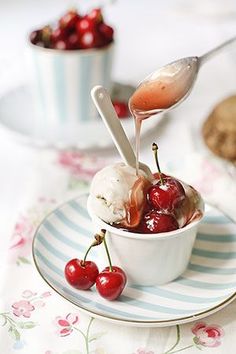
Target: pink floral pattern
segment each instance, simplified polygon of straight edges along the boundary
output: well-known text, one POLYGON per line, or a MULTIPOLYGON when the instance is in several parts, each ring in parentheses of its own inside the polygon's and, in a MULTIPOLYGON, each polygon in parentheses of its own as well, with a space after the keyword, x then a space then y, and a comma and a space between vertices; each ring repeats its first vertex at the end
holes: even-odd
POLYGON ((202 172, 200 177, 199 178, 199 179, 194 182, 194 187, 201 193, 205 195, 208 195, 212 193, 214 189, 215 183, 217 183, 218 179, 221 177, 222 173, 218 167, 208 160, 204 159, 201 163, 200 167, 202 172), (210 182, 209 179, 209 175, 210 177, 210 182))
POLYGON ((55 322, 54 322, 57 327, 57 331, 56 332, 58 335, 63 337, 66 336, 70 335, 73 331, 73 325, 74 325, 79 322, 79 318, 77 315, 70 313, 64 317, 58 316, 56 317, 55 322))
POLYGON ((71 175, 76 178, 84 179, 86 181, 90 181, 94 174, 105 165, 104 159, 99 159, 98 157, 86 155, 81 153, 82 152, 74 151, 63 151, 59 153, 58 160, 59 164, 63 167, 68 170, 71 175))
POLYGON ((132 354, 154 354, 154 352, 152 351, 148 351, 142 348, 138 348, 136 352, 132 354))
POLYGON ((192 329, 191 328, 193 334, 195 335, 194 342, 205 347, 217 347, 221 344, 221 340, 224 335, 224 331, 223 330, 220 326, 216 325, 208 325, 204 322, 197 322, 192 329))
POLYGON ((45 306, 45 302, 42 299, 47 297, 51 295, 50 291, 44 292, 40 295, 39 296, 37 292, 34 292, 30 290, 24 290, 22 293, 22 297, 23 299, 12 304, 13 312, 14 315, 18 317, 22 316, 27 318, 31 317, 32 312, 36 309, 41 308, 45 306))
POLYGON ((31 316, 31 312, 35 309, 33 305, 28 301, 24 300, 20 300, 22 301, 15 302, 12 306, 13 310, 13 314, 18 317, 23 316, 27 318, 29 318, 31 316))
POLYGON ((32 263, 30 260, 32 244, 32 239, 35 231, 37 227, 46 214, 54 208, 56 203, 55 199, 39 197, 37 206, 28 210, 27 215, 21 216, 18 221, 15 225, 13 232, 9 249, 10 263, 16 263, 17 265, 28 264, 32 263))

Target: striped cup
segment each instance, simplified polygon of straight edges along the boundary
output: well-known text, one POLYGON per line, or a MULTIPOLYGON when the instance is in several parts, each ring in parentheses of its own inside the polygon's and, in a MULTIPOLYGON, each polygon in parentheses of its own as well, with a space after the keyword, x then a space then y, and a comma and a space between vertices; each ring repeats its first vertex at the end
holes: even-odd
POLYGON ((90 96, 90 91, 94 85, 100 84, 109 90, 111 87, 111 73, 113 53, 113 43, 103 48, 82 50, 68 50, 46 49, 30 43, 30 52, 32 71, 32 89, 36 111, 35 118, 35 126, 39 129, 54 133, 58 135, 58 131, 62 133, 75 135, 82 123, 83 124, 98 119, 97 113, 90 96))

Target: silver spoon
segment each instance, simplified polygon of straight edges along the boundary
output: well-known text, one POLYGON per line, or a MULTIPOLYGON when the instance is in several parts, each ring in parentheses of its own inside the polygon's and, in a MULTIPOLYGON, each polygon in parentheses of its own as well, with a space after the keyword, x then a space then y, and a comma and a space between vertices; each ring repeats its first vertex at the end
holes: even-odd
POLYGON ((132 112, 137 116, 145 118, 154 114, 171 109, 183 102, 190 93, 194 85, 199 70, 203 64, 227 46, 233 43, 236 39, 236 37, 233 37, 220 45, 201 56, 195 56, 183 58, 168 64, 147 76, 139 85, 129 101, 129 105, 132 112), (145 94, 148 94, 148 90, 151 97, 157 100, 152 102, 151 109, 145 106, 145 94), (139 99, 139 105, 138 103, 137 99, 139 99))

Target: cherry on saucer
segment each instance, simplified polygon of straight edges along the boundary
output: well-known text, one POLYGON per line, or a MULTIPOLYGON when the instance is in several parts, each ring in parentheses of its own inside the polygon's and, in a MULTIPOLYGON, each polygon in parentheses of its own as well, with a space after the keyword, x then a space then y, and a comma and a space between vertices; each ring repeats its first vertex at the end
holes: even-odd
POLYGON ((72 286, 77 289, 86 290, 90 288, 95 284, 97 276, 98 276, 99 272, 97 265, 94 262, 90 261, 86 261, 80 260, 75 258, 71 260, 66 264, 64 274, 65 272, 65 277, 68 283, 72 286))

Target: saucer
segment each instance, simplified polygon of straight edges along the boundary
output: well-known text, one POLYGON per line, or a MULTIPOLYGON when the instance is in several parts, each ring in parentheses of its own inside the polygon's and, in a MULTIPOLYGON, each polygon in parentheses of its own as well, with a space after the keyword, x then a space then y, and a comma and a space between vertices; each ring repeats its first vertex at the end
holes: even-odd
MULTIPOLYGON (((160 286, 146 287, 131 286, 127 285, 119 299, 111 301, 101 298, 96 291, 95 287, 87 291, 76 290, 67 283, 64 277, 64 268, 67 261, 73 258, 83 258, 86 250, 93 239, 94 229, 86 209, 87 193, 64 204, 46 217, 38 228, 34 237, 32 252, 35 264, 39 273, 49 286, 64 298, 93 317, 119 324, 141 327, 162 327, 194 321, 214 313, 220 310, 236 298, 236 225, 220 211, 210 206, 206 206, 206 213, 200 225, 189 265, 184 274, 177 279, 165 285, 160 286)), ((91 249, 90 259, 94 260, 101 269, 108 264, 101 262, 98 254, 100 247, 91 249)))
MULTIPOLYGON (((34 111, 31 94, 28 86, 21 86, 0 97, 0 127, 7 133, 16 140, 39 147, 51 147, 59 149, 73 148, 77 148, 81 150, 96 149, 100 149, 113 147, 113 142, 107 130, 100 117, 97 118, 97 121, 84 122, 78 131, 71 131, 63 130, 63 136, 61 131, 53 130, 53 134, 44 129, 36 127, 34 121, 34 111)), ((113 93, 113 97, 124 100, 124 96, 130 95, 132 91, 132 87, 119 84, 114 84, 113 93)), ((135 132, 133 118, 129 117, 120 120, 129 139, 133 141, 135 132)), ((155 128, 161 118, 156 119, 150 119, 146 121, 142 128, 142 138, 155 128)))

